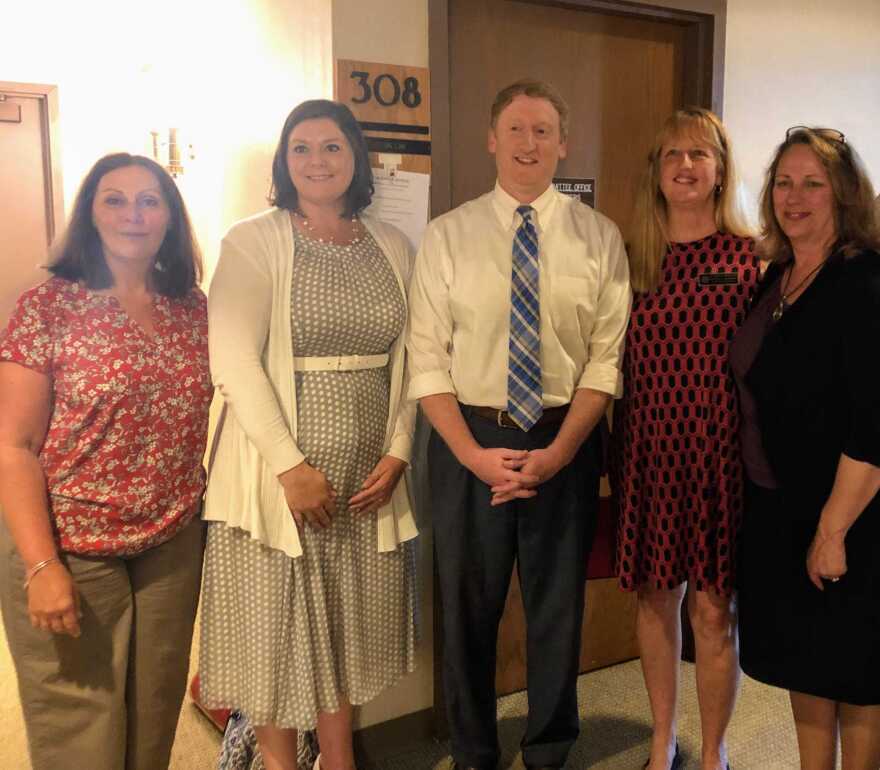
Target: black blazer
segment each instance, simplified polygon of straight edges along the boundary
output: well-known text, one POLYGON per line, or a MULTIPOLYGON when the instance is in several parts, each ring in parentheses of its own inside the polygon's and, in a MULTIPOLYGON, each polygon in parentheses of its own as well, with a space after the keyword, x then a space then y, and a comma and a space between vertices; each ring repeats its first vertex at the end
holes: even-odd
MULTIPOLYGON (((880 254, 869 250, 847 259, 835 252, 807 289, 768 332, 746 379, 756 402, 759 426, 767 456, 782 491, 804 519, 806 543, 811 538, 821 510, 831 490, 841 453, 880 467, 880 254)), ((880 530, 880 497, 875 497, 850 533, 848 544, 859 529, 879 543, 880 530)), ((784 264, 769 267, 759 291, 764 291, 782 278, 784 264)))

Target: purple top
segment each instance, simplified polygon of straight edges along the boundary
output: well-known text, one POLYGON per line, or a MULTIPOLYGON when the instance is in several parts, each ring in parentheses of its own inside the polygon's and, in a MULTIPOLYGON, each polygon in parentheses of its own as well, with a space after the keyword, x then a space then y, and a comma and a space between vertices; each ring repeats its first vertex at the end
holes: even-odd
POLYGON ((765 335, 774 323, 772 314, 780 299, 780 283, 778 280, 760 295, 740 327, 730 346, 729 353, 729 363, 738 388, 741 417, 740 428, 740 437, 744 467, 750 480, 761 488, 774 489, 778 486, 765 453, 759 428, 756 403, 746 383, 746 377, 762 345, 765 335))

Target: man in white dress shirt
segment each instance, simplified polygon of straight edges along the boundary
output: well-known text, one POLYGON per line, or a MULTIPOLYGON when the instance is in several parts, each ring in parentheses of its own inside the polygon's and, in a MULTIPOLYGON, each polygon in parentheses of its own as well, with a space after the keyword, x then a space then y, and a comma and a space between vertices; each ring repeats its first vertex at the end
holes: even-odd
POLYGON ((424 237, 411 286, 410 399, 418 399, 433 428, 428 453, 434 532, 443 612, 444 684, 451 735, 453 767, 495 770, 499 757, 494 684, 497 632, 516 560, 527 624, 528 725, 522 743, 523 761, 528 769, 561 768, 578 733, 577 679, 585 579, 585 563, 594 527, 598 497, 599 451, 596 428, 611 399, 622 392, 620 361, 631 300, 627 263, 619 230, 610 220, 556 191, 551 183, 559 160, 566 155, 568 106, 551 86, 537 81, 520 81, 499 92, 492 107, 488 146, 497 163, 496 189, 430 222, 424 237))

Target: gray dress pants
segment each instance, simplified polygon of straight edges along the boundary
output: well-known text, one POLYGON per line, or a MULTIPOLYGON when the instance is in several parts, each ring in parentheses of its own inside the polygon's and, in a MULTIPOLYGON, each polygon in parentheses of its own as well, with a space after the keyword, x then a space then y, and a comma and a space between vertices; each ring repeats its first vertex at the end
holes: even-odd
POLYGON ((24 568, 6 527, 0 524, 0 602, 6 634, 16 670, 33 770, 161 770, 167 768, 188 675, 191 641, 198 601, 204 540, 204 523, 197 518, 169 541, 131 558, 62 556, 81 594, 81 636, 76 639, 34 629, 29 622, 26 593, 22 588, 24 568))

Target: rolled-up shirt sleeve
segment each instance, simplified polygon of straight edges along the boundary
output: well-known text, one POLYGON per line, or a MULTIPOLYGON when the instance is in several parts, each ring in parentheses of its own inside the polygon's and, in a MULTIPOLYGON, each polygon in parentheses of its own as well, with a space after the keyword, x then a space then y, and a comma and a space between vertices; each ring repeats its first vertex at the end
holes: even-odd
POLYGON ((272 303, 272 278, 252 246, 242 248, 228 235, 222 242, 219 261, 210 288, 208 305, 210 366, 213 380, 241 427, 274 473, 278 475, 304 461, 305 457, 296 444, 284 416, 275 391, 263 366, 262 355, 268 338, 272 303))
POLYGON ((601 247, 603 254, 602 272, 595 320, 588 343, 589 356, 577 384, 576 388, 587 388, 610 394, 615 398, 620 398, 623 391, 622 361, 625 337, 631 309, 632 299, 627 259, 620 231, 613 226, 604 235, 601 247))
POLYGON ((409 463, 411 459, 414 427, 416 414, 416 404, 406 399, 406 391, 404 391, 402 399, 398 409, 398 416, 387 454, 409 463))
POLYGON ((440 393, 456 393, 450 372, 453 326, 453 320, 449 302, 450 285, 452 276, 452 264, 439 221, 429 225, 416 258, 415 270, 410 287, 410 327, 407 344, 409 371, 408 399, 413 400, 440 393))

